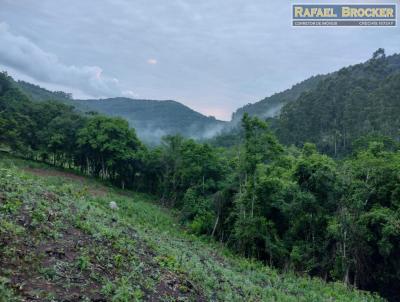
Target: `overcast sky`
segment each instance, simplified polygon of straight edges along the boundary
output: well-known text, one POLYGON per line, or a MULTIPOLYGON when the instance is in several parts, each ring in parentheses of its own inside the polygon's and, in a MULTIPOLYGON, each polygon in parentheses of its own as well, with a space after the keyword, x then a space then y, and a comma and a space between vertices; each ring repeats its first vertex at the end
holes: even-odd
MULTIPOLYGON (((239 107, 290 87, 294 84, 312 75, 330 72, 344 66, 367 60, 378 47, 385 47, 387 54, 400 53, 400 28, 291 28, 291 5, 296 2, 277 0, 50 0, 0 0, 0 69, 6 70, 16 78, 30 81, 50 89, 62 89, 73 94, 77 98, 124 96, 147 99, 174 99, 207 115, 213 115, 221 119, 229 119, 232 112, 239 107)), ((386 4, 397 2, 385 0, 386 4)), ((347 3, 360 1, 341 1, 347 3)))

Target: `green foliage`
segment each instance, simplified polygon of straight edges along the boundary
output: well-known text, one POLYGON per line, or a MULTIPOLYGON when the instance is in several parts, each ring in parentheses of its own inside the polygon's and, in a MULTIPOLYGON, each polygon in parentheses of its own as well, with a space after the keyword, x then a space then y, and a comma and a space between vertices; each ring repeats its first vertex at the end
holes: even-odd
POLYGON ((134 129, 130 129, 127 122, 119 118, 110 118, 102 116, 94 116, 80 129, 77 135, 78 155, 76 164, 85 169, 87 174, 93 175, 105 179, 109 179, 114 182, 118 183, 123 187, 126 185, 132 188, 132 184, 125 180, 129 180, 133 181, 135 175, 139 170, 138 165, 140 150, 144 148, 137 138, 134 129))
POLYGON ((112 302, 129 302, 142 301, 143 294, 141 290, 138 288, 134 288, 131 284, 127 278, 121 278, 115 285, 111 299, 112 302))
POLYGON ((88 269, 90 265, 90 259, 87 254, 83 254, 78 257, 76 264, 79 269, 79 270, 83 271, 88 269))
MULTIPOLYGON (((349 286, 376 291, 394 299, 400 296, 396 286, 399 280, 400 262, 399 202, 400 198, 400 158, 398 145, 388 124, 386 136, 371 135, 361 138, 368 126, 359 131, 352 117, 363 110, 381 110, 375 115, 369 111, 365 113, 377 125, 384 118, 379 114, 390 114, 378 100, 385 99, 393 105, 392 111, 396 112, 398 76, 388 69, 389 62, 381 50, 366 64, 345 69, 318 83, 319 90, 302 94, 298 101, 290 103, 282 110, 280 134, 289 142, 304 146, 300 149, 281 145, 266 123, 258 118, 243 114, 240 144, 229 149, 218 148, 178 136, 167 136, 157 148, 148 149, 139 140, 134 131, 125 120, 100 115, 82 116, 66 105, 52 102, 32 103, 16 88, 6 74, 0 75, 0 142, 18 155, 41 161, 100 179, 106 183, 151 193, 158 197, 160 204, 174 209, 177 216, 193 240, 193 235, 208 235, 240 254, 281 270, 344 283, 349 286), (338 162, 317 151, 321 149, 337 155, 354 142, 353 155, 338 162), (351 131, 342 138, 344 122, 351 131), (363 109, 359 100, 367 100, 369 105, 363 109), (305 143, 308 139, 317 144, 305 143)), ((144 269, 132 253, 137 246, 134 241, 124 236, 130 223, 136 222, 136 227, 153 229, 148 235, 143 229, 141 233, 158 253, 155 259, 160 267, 178 272, 185 271, 205 288, 208 296, 215 300, 247 300, 266 300, 291 301, 300 296, 306 301, 334 299, 351 302, 354 296, 348 291, 336 288, 336 283, 326 288, 324 282, 302 279, 299 286, 294 277, 281 281, 270 268, 256 266, 254 276, 252 262, 244 261, 227 269, 216 259, 206 260, 210 253, 200 255, 178 239, 168 242, 171 232, 178 231, 170 225, 176 223, 153 207, 128 202, 120 196, 88 202, 89 186, 76 189, 63 187, 63 193, 77 204, 78 214, 72 215, 74 226, 99 240, 110 242, 116 248, 114 256, 110 258, 110 266, 120 270, 135 269, 104 286, 103 290, 113 301, 129 301, 142 298, 143 289, 151 286, 133 286, 144 269), (104 213, 110 201, 116 202, 119 208, 110 215, 104 213), (121 228, 113 227, 121 221, 126 224, 121 228), (311 282, 313 290, 305 289, 311 282)), ((40 199, 31 210, 30 226, 40 238, 62 238, 56 227, 42 222, 52 217, 48 201, 40 199)), ((18 186, 14 189, 17 176, 0 169, 2 189, 8 193, 0 196, 1 215, 13 215, 20 210, 22 197, 14 192, 25 188, 18 186)), ((8 219, 1 219, 0 235, 7 239, 20 235, 24 232, 8 219)), ((83 252, 73 266, 82 273, 93 272, 93 255, 83 252)), ((55 199, 51 205, 58 206, 55 199)))
POLYGON ((9 288, 9 280, 6 279, 2 277, 0 277, 0 302, 16 302, 20 300, 15 296, 15 295, 14 291, 9 288))
POLYGON ((66 93, 62 91, 56 91, 52 92, 42 88, 40 86, 36 85, 23 81, 19 81, 15 83, 18 88, 19 88, 33 100, 36 101, 44 101, 53 100, 62 102, 68 104, 72 99, 72 94, 70 93, 66 93))

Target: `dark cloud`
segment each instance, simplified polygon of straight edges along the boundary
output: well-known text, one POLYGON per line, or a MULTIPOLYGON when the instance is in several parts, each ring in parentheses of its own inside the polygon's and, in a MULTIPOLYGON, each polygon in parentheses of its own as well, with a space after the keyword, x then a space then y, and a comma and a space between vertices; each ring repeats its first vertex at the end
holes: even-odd
POLYGON ((66 65, 59 61, 57 56, 43 50, 28 39, 24 37, 15 35, 9 31, 9 26, 5 23, 0 23, 0 45, 6 45, 0 49, 0 64, 7 66, 26 74, 30 77, 40 82, 55 84, 61 85, 78 89, 88 95, 99 97, 108 97, 129 93, 122 90, 117 79, 104 76, 101 68, 97 66, 84 66, 66 65))

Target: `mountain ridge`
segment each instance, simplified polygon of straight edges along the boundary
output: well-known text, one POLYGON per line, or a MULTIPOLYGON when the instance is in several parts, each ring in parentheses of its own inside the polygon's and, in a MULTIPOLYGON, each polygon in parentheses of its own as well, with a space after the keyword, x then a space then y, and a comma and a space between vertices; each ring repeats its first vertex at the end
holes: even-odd
POLYGON ((289 88, 266 97, 256 102, 247 104, 243 106, 238 108, 233 114, 232 122, 234 123, 240 120, 244 113, 247 112, 248 114, 260 117, 265 118, 271 117, 277 114, 282 107, 287 103, 293 101, 299 97, 302 93, 314 89, 318 84, 318 83, 331 74, 326 74, 324 75, 320 75, 312 76, 300 82, 293 85, 289 88))
POLYGON ((71 94, 59 91, 51 91, 34 84, 22 81, 16 81, 16 85, 34 101, 54 100, 70 105, 74 106, 77 110, 85 112, 96 112, 112 116, 118 116, 126 119, 132 127, 136 129, 140 138, 151 144, 158 143, 163 136, 179 134, 186 137, 200 139, 206 139, 211 137, 217 132, 222 130, 227 122, 218 120, 214 117, 204 115, 179 102, 171 100, 134 99, 125 97, 121 97, 94 99, 73 99, 71 94))
MULTIPOLYGON (((72 98, 71 94, 59 91, 50 91, 44 88, 22 81, 15 82, 18 87, 34 100, 38 101, 52 99, 71 105, 84 112, 97 112, 112 116, 119 116, 125 118, 132 127, 136 128, 140 138, 151 144, 157 144, 163 136, 169 135, 180 134, 185 137, 193 138, 202 140, 227 135, 232 138, 235 134, 236 129, 244 113, 264 119, 272 119, 273 126, 277 126, 277 121, 284 111, 289 108, 306 94, 316 92, 322 82, 335 78, 344 69, 351 70, 354 79, 364 76, 362 67, 370 61, 357 64, 350 65, 332 73, 316 75, 308 78, 283 91, 274 94, 254 103, 250 103, 239 108, 233 113, 231 121, 226 122, 218 120, 214 117, 204 115, 174 100, 135 99, 123 97, 81 100, 72 98)), ((400 70, 400 54, 393 54, 384 58, 390 72, 400 70)), ((290 140, 286 140, 287 143, 299 143, 290 140)))
MULTIPOLYGON (((326 79, 337 75, 338 71, 335 71, 330 73, 314 75, 291 86, 291 88, 273 94, 253 103, 250 103, 238 108, 233 114, 232 122, 235 123, 240 120, 240 119, 245 111, 250 115, 257 116, 261 118, 268 118, 276 116, 279 113, 283 106, 290 102, 295 101, 300 97, 302 93, 315 90, 320 82, 326 79)), ((395 53, 386 57, 389 66, 394 70, 400 70, 400 55, 395 53)), ((350 65, 341 68, 348 68, 360 65, 361 64, 365 64, 366 62, 350 65)))

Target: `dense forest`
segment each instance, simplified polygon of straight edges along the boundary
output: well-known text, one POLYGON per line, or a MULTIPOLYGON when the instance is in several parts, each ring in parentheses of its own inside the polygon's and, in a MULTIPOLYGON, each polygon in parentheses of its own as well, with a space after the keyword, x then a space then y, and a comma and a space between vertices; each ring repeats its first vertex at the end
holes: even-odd
POLYGON ((316 89, 302 94, 296 101, 284 106, 277 122, 277 133, 283 143, 300 145, 306 142, 314 142, 320 150, 334 156, 347 154, 352 151, 353 145, 359 137, 366 135, 385 135, 399 142, 400 110, 399 104, 400 98, 400 87, 399 66, 394 64, 399 60, 399 56, 386 57, 383 49, 378 49, 370 60, 365 63, 344 68, 319 83, 316 89))
POLYGON ((302 94, 298 100, 287 105, 273 127, 278 127, 276 136, 265 121, 244 113, 241 122, 240 135, 234 140, 238 143, 228 148, 218 147, 177 136, 166 136, 159 146, 150 148, 139 140, 134 129, 124 119, 104 116, 96 113, 83 114, 60 102, 33 102, 20 90, 6 73, 0 74, 0 140, 2 148, 20 156, 79 171, 83 174, 106 180, 117 186, 155 194, 162 205, 178 209, 182 223, 194 234, 210 236, 223 243, 239 254, 264 261, 266 265, 304 275, 316 276, 328 281, 341 280, 350 286, 378 292, 393 300, 399 299, 400 245, 400 152, 398 144, 400 80, 399 75, 389 71, 384 53, 379 50, 368 63, 339 71, 336 76, 321 81, 315 91, 302 94), (337 155, 341 149, 348 156, 333 160, 328 154, 337 155))

